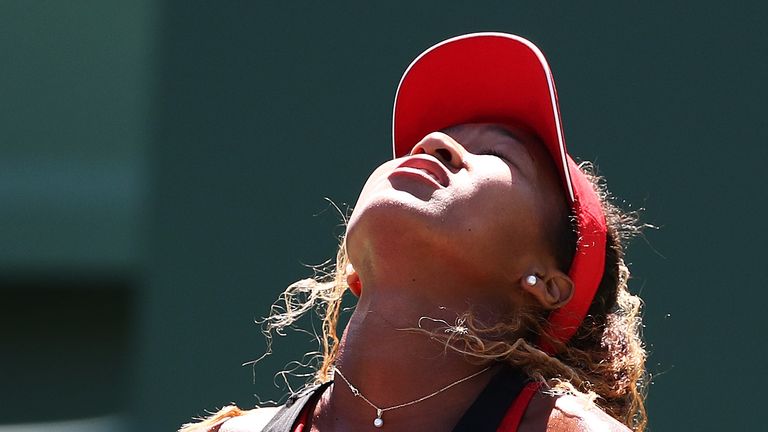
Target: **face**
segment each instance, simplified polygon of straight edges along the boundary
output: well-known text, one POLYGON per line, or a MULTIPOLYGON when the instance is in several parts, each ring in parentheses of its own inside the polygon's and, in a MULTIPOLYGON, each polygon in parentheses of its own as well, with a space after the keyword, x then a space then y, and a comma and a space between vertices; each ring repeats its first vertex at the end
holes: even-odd
POLYGON ((447 274, 473 289, 505 289, 533 265, 546 266, 555 262, 552 235, 567 216, 567 206, 563 188, 550 156, 535 137, 511 125, 474 123, 459 125, 427 135, 413 148, 410 155, 384 163, 371 174, 361 193, 347 227, 347 249, 349 258, 358 271, 396 271, 409 263, 447 274))

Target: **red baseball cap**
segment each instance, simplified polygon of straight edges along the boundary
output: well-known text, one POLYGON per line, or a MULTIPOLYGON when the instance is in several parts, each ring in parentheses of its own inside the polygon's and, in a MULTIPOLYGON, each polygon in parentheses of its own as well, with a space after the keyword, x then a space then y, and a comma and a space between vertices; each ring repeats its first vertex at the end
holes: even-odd
MULTIPOLYGON (((550 68, 541 51, 531 42, 516 35, 494 32, 483 32, 458 36, 436 44, 419 55, 408 67, 402 77, 396 93, 393 112, 393 149, 395 157, 406 156, 423 137, 432 132, 463 123, 492 121, 497 122, 511 121, 529 128, 540 138, 551 155, 560 176, 576 222, 578 238, 576 252, 568 274, 574 283, 574 295, 568 303, 550 314, 546 332, 555 339, 567 344, 587 314, 604 272, 606 240, 606 221, 601 202, 592 184, 578 167, 566 150, 555 85, 550 68)), ((554 353, 556 349, 542 337, 538 343, 545 352, 554 353)))

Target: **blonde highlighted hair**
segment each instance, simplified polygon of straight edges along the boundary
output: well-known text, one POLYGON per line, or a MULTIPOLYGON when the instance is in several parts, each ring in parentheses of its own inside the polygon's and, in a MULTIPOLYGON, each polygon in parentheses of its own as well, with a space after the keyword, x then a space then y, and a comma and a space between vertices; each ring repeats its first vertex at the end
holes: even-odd
MULTIPOLYGON (((493 322, 482 322, 471 309, 457 317, 456 323, 429 330, 416 326, 411 330, 443 343, 448 348, 479 362, 500 361, 518 367, 533 379, 543 382, 551 393, 572 393, 592 400, 601 408, 634 431, 643 431, 648 423, 644 403, 647 379, 645 367, 646 353, 642 339, 641 299, 628 290, 630 272, 623 259, 626 242, 640 232, 636 212, 624 212, 615 205, 601 177, 595 176, 592 164, 582 163, 580 168, 591 181, 602 202, 608 226, 605 272, 587 316, 574 336, 566 345, 551 338, 544 332, 547 316, 543 311, 512 306, 507 315, 493 322), (534 344, 542 336, 558 348, 558 355, 548 355, 534 344)), ((314 310, 322 320, 322 333, 318 338, 320 353, 317 357, 313 380, 315 384, 331 380, 331 370, 339 351, 339 321, 344 295, 348 289, 346 278, 347 257, 344 239, 342 238, 333 269, 316 277, 297 281, 284 291, 262 324, 269 341, 273 332, 280 334, 308 312, 314 310)), ((203 423, 185 425, 181 432, 202 431, 203 423)), ((575 236, 565 236, 563 243, 575 242, 575 236)), ((559 245, 575 251, 575 243, 559 245)))

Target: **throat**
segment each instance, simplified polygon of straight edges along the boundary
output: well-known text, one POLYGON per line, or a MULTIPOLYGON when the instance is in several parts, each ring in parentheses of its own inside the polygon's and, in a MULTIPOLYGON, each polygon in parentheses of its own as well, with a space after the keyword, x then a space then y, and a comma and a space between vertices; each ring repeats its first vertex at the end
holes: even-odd
POLYGON ((450 430, 493 376, 493 368, 468 362, 466 358, 431 339, 427 334, 406 329, 418 326, 419 314, 408 314, 407 310, 395 315, 380 313, 382 309, 359 304, 340 341, 339 353, 334 366, 334 383, 319 401, 316 411, 318 426, 333 418, 333 424, 328 423, 329 430, 358 430, 374 426, 383 430, 450 430))

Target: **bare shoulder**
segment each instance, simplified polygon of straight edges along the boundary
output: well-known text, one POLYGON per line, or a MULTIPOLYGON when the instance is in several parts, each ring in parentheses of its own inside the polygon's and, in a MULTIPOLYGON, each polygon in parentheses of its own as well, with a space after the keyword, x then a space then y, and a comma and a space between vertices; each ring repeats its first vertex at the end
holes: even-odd
POLYGON ((596 431, 625 432, 630 432, 629 428, 609 415, 593 403, 577 396, 569 395, 564 395, 556 398, 555 406, 550 416, 550 425, 562 425, 548 430, 559 431, 589 432, 596 431))
POLYGON ((629 428, 609 415, 593 403, 580 397, 572 395, 553 396, 538 394, 531 402, 520 426, 520 431, 534 432, 544 430, 550 432, 630 432, 629 428))
POLYGON ((237 417, 233 417, 229 419, 221 425, 219 432, 260 432, 266 424, 272 419, 280 407, 261 407, 255 409, 243 412, 243 415, 237 417))

